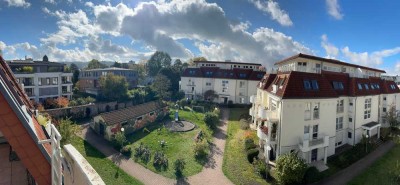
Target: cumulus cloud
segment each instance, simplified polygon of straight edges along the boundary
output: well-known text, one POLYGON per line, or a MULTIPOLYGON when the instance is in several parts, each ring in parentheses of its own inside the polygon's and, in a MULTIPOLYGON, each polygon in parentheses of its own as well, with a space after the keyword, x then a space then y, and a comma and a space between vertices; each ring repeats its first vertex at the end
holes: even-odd
POLYGON ((321 37, 321 45, 325 50, 327 56, 325 57, 330 58, 335 58, 337 57, 339 53, 339 49, 335 46, 332 44, 328 42, 328 38, 326 34, 323 34, 321 37))
POLYGON ((5 0, 8 4, 8 6, 21 7, 26 8, 30 7, 31 4, 30 3, 25 1, 26 0, 5 0))
POLYGON ((326 3, 329 16, 330 15, 334 18, 338 20, 341 20, 343 17, 343 13, 342 15, 340 7, 338 1, 339 0, 326 0, 326 3))
POLYGON ((269 14, 273 20, 275 20, 279 23, 284 26, 292 26, 293 24, 289 16, 285 11, 280 8, 278 3, 271 0, 264 1, 262 0, 248 0, 256 6, 256 8, 260 10, 269 14))
POLYGON ((344 56, 351 61, 351 62, 360 64, 366 66, 375 66, 379 65, 383 63, 383 58, 392 56, 400 53, 400 47, 378 51, 376 51, 371 53, 365 52, 361 52, 359 53, 351 51, 349 47, 347 46, 341 49, 341 50, 344 56))
POLYGON ((46 3, 56 4, 55 0, 45 0, 46 3))
MULTIPOLYGON (((116 7, 109 5, 100 5, 94 6, 93 4, 89 4, 86 6, 92 6, 94 10, 94 14, 96 17, 97 24, 100 25, 100 26, 102 30, 111 32, 114 31, 119 31, 123 18, 127 16, 133 15, 133 10, 129 8, 128 8, 125 4, 121 3, 115 6, 116 7)), ((114 33, 115 34, 119 32, 114 33)))

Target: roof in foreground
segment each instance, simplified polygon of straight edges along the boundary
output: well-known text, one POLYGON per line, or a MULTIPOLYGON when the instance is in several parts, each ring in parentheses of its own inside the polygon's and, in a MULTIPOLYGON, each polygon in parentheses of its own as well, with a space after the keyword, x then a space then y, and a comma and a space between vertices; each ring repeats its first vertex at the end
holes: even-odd
POLYGON ((105 113, 102 113, 98 115, 102 117, 107 125, 112 125, 126 121, 137 117, 148 113, 165 107, 167 106, 161 101, 151 101, 153 102, 149 102, 142 104, 141 104, 126 108, 105 113))
POLYGON ((207 78, 211 78, 232 79, 237 79, 258 81, 261 80, 265 73, 265 71, 255 71, 252 69, 243 69, 239 68, 229 69, 222 69, 218 67, 201 67, 199 68, 186 68, 182 74, 181 76, 184 77, 190 77, 207 78))
POLYGON ((62 66, 66 65, 66 64, 55 62, 38 61, 29 62, 21 61, 23 62, 19 61, 6 61, 8 65, 14 66, 18 65, 35 66, 41 66, 45 65, 56 66, 62 66))
POLYGON ((305 58, 309 59, 322 61, 326 62, 340 65, 344 65, 358 68, 370 70, 379 72, 383 73, 387 73, 383 70, 377 69, 354 64, 344 62, 334 59, 330 59, 316 56, 304 54, 303 53, 299 53, 299 54, 292 56, 288 58, 287 58, 275 63, 275 65, 281 64, 291 60, 293 59, 300 58, 305 58))
POLYGON ((351 77, 346 73, 339 73, 324 71, 320 74, 294 71, 275 74, 266 74, 260 82, 258 86, 261 89, 276 95, 284 99, 305 99, 328 98, 336 98, 340 96, 364 96, 384 94, 389 94, 400 93, 400 90, 394 81, 387 80, 376 77, 360 78, 351 77), (275 93, 273 85, 276 85, 275 93))
POLYGON ((193 61, 196 63, 212 63, 227 64, 235 64, 246 65, 244 64, 253 65, 257 65, 261 66, 261 64, 257 63, 252 63, 240 62, 224 61, 193 61))

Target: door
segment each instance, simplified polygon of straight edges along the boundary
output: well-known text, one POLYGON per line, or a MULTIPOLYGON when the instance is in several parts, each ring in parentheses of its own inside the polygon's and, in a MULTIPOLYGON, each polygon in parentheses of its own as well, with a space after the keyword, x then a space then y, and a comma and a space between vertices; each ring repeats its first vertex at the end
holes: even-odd
POLYGON ((317 159, 318 153, 318 149, 313 149, 311 152, 311 162, 318 160, 317 159))
POLYGON ((321 71, 321 64, 316 64, 316 73, 320 73, 321 71))
POLYGON ((104 129, 105 129, 103 124, 100 123, 99 126, 99 134, 102 136, 104 136, 104 129))
POLYGON ((228 98, 226 97, 224 97, 224 104, 227 104, 228 100, 228 98))

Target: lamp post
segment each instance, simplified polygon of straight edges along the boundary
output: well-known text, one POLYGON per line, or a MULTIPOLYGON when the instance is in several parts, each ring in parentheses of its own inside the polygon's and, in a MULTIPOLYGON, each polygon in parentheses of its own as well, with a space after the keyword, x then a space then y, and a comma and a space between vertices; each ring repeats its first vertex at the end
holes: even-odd
POLYGON ((120 132, 124 132, 124 128, 122 126, 120 130, 122 131, 120 132))
POLYGON ((366 152, 367 154, 367 149, 369 138, 368 140, 369 136, 367 133, 366 138, 366 152))

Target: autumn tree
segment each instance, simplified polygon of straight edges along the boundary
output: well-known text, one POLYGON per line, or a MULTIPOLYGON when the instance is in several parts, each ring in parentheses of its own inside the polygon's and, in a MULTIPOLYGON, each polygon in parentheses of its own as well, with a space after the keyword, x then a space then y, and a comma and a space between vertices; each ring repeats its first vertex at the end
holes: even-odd
POLYGON ((189 66, 195 66, 194 60, 195 61, 206 61, 208 60, 204 57, 195 57, 188 60, 190 61, 187 62, 189 66))
POLYGON ((63 97, 59 97, 55 100, 55 104, 56 102, 57 107, 62 108, 68 107, 69 103, 69 102, 68 98, 63 97))
POLYGON ((69 119, 61 119, 57 125, 56 124, 57 129, 62 137, 61 142, 61 146, 71 143, 72 139, 77 136, 74 134, 77 132, 78 132, 80 127, 74 123, 69 119))
POLYGON ((169 79, 165 76, 161 74, 158 74, 155 78, 154 82, 151 87, 151 89, 155 91, 159 98, 164 99, 170 99, 171 97, 171 93, 170 89, 171 87, 171 83, 169 79))
POLYGON ((125 78, 126 77, 110 74, 105 75, 107 76, 102 76, 100 79, 100 90, 101 88, 102 97, 108 100, 114 101, 117 100, 125 100, 127 97, 128 88, 128 84, 125 78))
POLYGON ((88 64, 87 69, 96 69, 103 68, 107 68, 107 65, 104 64, 100 62, 96 59, 92 59, 88 64))
POLYGON ((147 63, 147 71, 150 76, 156 76, 161 68, 171 66, 171 58, 168 53, 160 51, 156 51, 150 58, 147 63))
POLYGON ((384 116, 384 117, 389 124, 392 129, 392 130, 398 126, 399 126, 399 122, 398 120, 397 113, 395 105, 391 105, 389 108, 389 110, 387 110, 385 115, 384 116))

